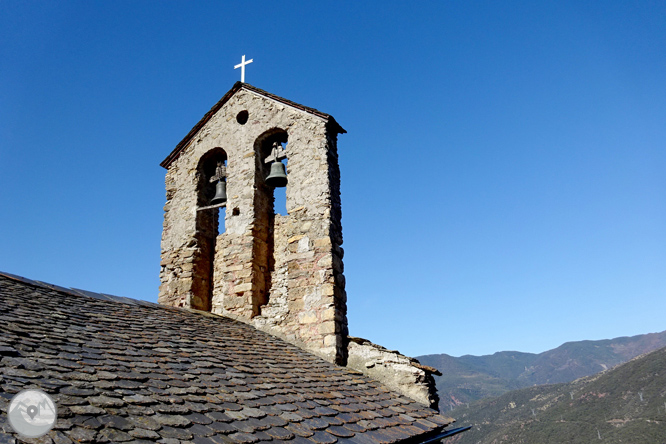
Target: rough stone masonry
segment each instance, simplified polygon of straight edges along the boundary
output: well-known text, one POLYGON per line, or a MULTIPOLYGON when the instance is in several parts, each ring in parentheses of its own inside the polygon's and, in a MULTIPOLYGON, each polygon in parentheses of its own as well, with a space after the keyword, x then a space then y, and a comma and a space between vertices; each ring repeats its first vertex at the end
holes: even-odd
POLYGON ((200 121, 160 165, 167 168, 165 213, 161 249, 159 304, 207 311, 237 319, 285 339, 340 365, 348 365, 427 405, 437 405, 432 369, 420 365, 415 361, 367 342, 348 340, 341 220, 340 181, 337 148, 337 135, 346 131, 331 116, 271 94, 239 81, 232 88, 200 121), (269 169, 266 161, 275 142, 285 144, 287 159, 286 216, 274 214, 274 189, 265 184, 269 169), (210 183, 222 163, 226 166, 226 209, 209 205, 216 188, 210 183), (223 215, 225 231, 220 230, 223 215))

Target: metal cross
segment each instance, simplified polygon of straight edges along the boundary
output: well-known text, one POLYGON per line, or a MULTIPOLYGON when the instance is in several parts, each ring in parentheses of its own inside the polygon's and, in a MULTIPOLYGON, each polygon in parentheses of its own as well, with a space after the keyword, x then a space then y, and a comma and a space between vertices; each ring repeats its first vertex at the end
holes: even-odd
POLYGON ((245 66, 253 62, 253 58, 247 61, 245 59, 245 55, 243 55, 242 58, 242 62, 239 64, 234 66, 234 69, 241 68, 241 82, 245 84, 245 66))

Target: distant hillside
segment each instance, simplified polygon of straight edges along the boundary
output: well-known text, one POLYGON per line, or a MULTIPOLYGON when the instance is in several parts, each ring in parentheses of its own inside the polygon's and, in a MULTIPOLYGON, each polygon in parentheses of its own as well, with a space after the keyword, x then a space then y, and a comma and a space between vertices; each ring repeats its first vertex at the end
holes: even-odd
POLYGON ((537 385, 569 382, 581 377, 588 376, 623 363, 637 356, 666 346, 666 331, 659 333, 654 333, 629 337, 622 337, 609 340, 569 342, 555 349, 538 354, 515 352, 499 352, 492 355, 480 356, 467 355, 457 358, 444 354, 420 356, 419 361, 423 364, 437 368, 442 372, 442 376, 435 378, 440 398, 440 409, 444 411, 488 397, 498 396, 511 390, 537 385))
POLYGON ((612 443, 660 444, 666 442, 666 347, 604 372, 568 383, 525 388, 507 393, 497 398, 485 399, 446 413, 457 419, 456 426, 473 425, 473 429, 449 439, 448 444, 562 444, 588 444, 593 442, 612 443))

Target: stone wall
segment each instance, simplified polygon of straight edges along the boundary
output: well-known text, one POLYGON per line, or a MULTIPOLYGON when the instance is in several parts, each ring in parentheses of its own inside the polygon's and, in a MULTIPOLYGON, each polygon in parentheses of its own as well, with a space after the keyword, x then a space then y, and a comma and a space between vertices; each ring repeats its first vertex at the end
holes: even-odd
POLYGON ((183 151, 169 165, 166 177, 167 198, 162 243, 161 282, 159 300, 162 304, 207 310, 245 320, 297 343, 331 361, 344 363, 346 359, 347 320, 342 259, 342 241, 337 150, 337 134, 323 118, 241 88, 219 109, 191 139, 183 151), (197 211, 203 205, 202 188, 208 182, 200 162, 207 153, 223 149, 227 159, 227 188, 226 231, 216 236, 217 222, 211 210, 197 211), (287 216, 274 215, 272 190, 265 185, 267 147, 275 139, 287 139, 287 216), (236 119, 240 111, 248 111, 249 119, 243 124, 236 119))
POLYGON ((427 366, 421 365, 418 360, 403 355, 396 351, 388 350, 365 339, 350 337, 348 355, 348 366, 384 384, 388 387, 432 408, 437 409, 439 400, 433 374, 442 375, 437 369, 427 366))

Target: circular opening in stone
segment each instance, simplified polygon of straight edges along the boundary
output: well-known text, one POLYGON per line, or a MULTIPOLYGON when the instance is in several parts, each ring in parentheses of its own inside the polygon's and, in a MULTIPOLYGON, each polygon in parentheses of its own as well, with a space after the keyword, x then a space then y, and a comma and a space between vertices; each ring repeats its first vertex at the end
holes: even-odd
POLYGON ((247 110, 243 110, 238 113, 236 118, 238 123, 242 125, 243 125, 248 121, 249 115, 248 111, 247 110))
POLYGON ((235 216, 239 215, 240 213, 240 211, 238 207, 235 207, 232 211, 232 215, 235 216))

